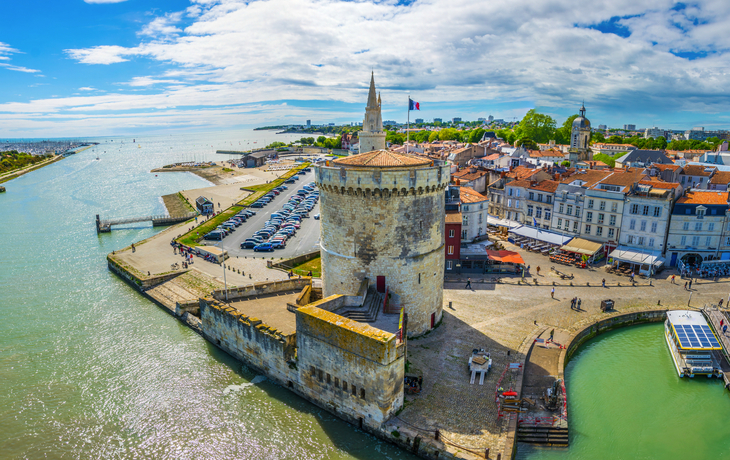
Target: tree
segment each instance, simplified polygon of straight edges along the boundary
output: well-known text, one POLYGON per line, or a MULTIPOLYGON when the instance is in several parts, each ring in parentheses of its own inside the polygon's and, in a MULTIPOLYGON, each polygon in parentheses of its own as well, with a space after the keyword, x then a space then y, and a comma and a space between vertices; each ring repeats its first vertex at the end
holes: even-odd
POLYGON ((434 131, 432 132, 431 132, 428 138, 428 142, 431 143, 439 139, 439 132, 435 131, 434 131))
POLYGON ((580 115, 575 114, 568 117, 565 121, 561 127, 556 130, 554 138, 555 138, 557 144, 570 144, 571 139, 572 125, 574 120, 580 115))
POLYGON ((438 136, 439 140, 443 141, 452 140, 459 140, 459 135, 458 131, 454 128, 443 128, 445 129, 441 129, 438 133, 438 136))
POLYGON ((623 144, 624 142, 624 138, 620 136, 616 135, 611 135, 607 140, 608 143, 615 144, 623 144))
POLYGON ((485 131, 483 128, 478 128, 472 131, 471 132, 468 142, 473 143, 478 143, 484 135, 485 131))
POLYGON ((562 166, 566 167, 570 167, 570 161, 566 160, 562 162, 561 165, 562 166))
POLYGON ((553 138, 555 133, 556 124, 554 119, 548 115, 542 114, 533 109, 530 109, 514 130, 518 138, 527 137, 539 143, 543 143, 553 138))
POLYGON ((667 148, 667 141, 663 136, 659 136, 661 137, 656 138, 654 144, 656 149, 660 149, 662 150, 667 148))
POLYGON ((401 145, 403 144, 405 140, 405 136, 403 134, 395 132, 396 131, 386 131, 386 142, 390 142, 392 144, 397 144, 401 145))
POLYGON ((533 140, 527 137, 524 137, 519 139, 515 142, 515 146, 519 145, 526 149, 533 150, 539 150, 539 147, 537 143, 533 140))
POLYGON ((605 136, 600 132, 592 132, 591 137, 591 142, 594 143, 605 143, 606 141, 605 136))

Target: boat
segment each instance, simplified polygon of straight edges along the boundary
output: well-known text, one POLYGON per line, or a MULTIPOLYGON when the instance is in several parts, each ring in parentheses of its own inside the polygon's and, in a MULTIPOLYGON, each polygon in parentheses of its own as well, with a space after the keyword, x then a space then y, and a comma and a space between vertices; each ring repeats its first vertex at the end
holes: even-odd
POLYGON ((722 377, 722 372, 715 352, 721 352, 722 348, 715 334, 708 324, 702 313, 696 311, 678 310, 667 312, 667 318, 665 322, 665 338, 676 369, 680 378, 687 376, 692 378, 696 375, 705 375, 709 378, 713 376, 722 377))

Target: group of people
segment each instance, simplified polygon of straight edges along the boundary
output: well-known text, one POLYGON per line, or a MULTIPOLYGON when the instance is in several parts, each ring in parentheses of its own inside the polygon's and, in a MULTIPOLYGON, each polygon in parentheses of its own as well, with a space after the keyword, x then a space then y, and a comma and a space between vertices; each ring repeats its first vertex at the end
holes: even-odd
POLYGON ((574 310, 580 311, 581 309, 581 305, 582 301, 580 298, 576 297, 574 297, 571 301, 571 309, 574 310))

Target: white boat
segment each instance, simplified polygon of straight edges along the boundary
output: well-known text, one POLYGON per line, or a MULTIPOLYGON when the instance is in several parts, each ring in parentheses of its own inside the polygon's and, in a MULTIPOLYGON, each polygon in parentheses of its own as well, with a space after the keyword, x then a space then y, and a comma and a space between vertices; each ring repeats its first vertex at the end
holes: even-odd
POLYGON ((667 318, 665 322, 665 337, 676 369, 680 377, 702 375, 721 377, 722 373, 719 364, 715 358, 714 352, 722 349, 720 343, 701 312, 694 311, 678 310, 667 312, 667 318))

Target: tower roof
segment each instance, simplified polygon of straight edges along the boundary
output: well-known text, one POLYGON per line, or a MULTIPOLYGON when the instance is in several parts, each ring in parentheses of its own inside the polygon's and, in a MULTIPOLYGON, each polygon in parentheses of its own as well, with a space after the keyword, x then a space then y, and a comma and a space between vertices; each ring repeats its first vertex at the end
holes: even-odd
POLYGON ((377 97, 374 80, 374 73, 375 72, 371 73, 371 79, 368 98, 367 107, 377 107, 377 97))
POLYGON ((363 153, 357 155, 341 158, 333 161, 334 166, 353 167, 366 167, 379 168, 424 166, 429 165, 433 162, 429 159, 416 156, 399 153, 389 150, 374 150, 374 151, 363 153))

